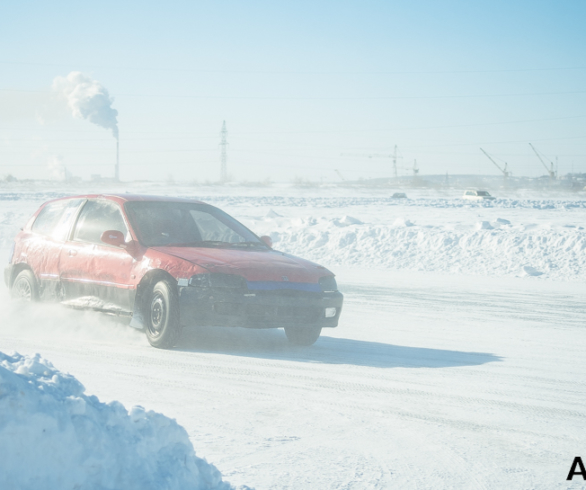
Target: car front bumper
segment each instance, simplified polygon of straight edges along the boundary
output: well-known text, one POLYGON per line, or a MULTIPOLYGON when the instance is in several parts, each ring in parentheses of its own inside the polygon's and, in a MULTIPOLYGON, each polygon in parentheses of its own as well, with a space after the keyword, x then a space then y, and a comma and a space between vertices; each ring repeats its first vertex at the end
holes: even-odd
POLYGON ((179 287, 179 299, 181 323, 185 326, 199 325, 256 328, 279 328, 287 326, 295 326, 312 325, 324 327, 336 327, 342 310, 343 296, 339 291, 322 293, 288 290, 264 291, 232 291, 228 289, 187 287, 179 287), (326 308, 332 313, 335 307, 335 315, 326 318, 326 308))

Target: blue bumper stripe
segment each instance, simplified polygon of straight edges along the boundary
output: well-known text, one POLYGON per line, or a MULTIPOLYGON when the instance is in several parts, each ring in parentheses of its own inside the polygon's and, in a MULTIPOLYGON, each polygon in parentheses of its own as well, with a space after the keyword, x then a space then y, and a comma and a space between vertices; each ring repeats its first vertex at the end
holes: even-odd
POLYGON ((296 290, 312 292, 322 292, 320 284, 309 283, 287 282, 265 281, 247 281, 247 285, 249 290, 296 290))

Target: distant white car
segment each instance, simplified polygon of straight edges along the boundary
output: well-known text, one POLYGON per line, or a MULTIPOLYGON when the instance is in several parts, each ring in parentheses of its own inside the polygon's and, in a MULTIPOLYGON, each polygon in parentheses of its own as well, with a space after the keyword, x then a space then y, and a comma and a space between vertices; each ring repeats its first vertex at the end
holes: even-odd
POLYGON ((486 191, 480 190, 466 190, 462 198, 468 200, 480 201, 481 200, 493 200, 496 198, 492 196, 486 191))
POLYGON ((406 199, 407 197, 408 196, 404 193, 398 192, 392 195, 391 198, 396 199, 406 199))

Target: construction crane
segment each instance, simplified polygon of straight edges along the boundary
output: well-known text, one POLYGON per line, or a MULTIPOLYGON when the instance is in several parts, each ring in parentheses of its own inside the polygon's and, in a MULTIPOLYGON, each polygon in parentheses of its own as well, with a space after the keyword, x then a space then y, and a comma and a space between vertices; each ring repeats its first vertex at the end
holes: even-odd
POLYGON ((549 169, 547 165, 539 153, 531 143, 529 143, 529 144, 545 168, 549 175, 551 181, 556 179, 556 173, 554 169, 554 163, 550 161, 550 167, 549 169))
POLYGON ((503 174, 504 178, 507 179, 511 174, 510 170, 509 172, 508 170, 508 165, 505 161, 504 168, 501 168, 501 167, 486 151, 481 148, 480 149, 489 159, 503 174))
POLYGON ((335 171, 341 179, 343 181, 345 181, 346 180, 338 169, 335 169, 335 171))
POLYGON ((344 153, 340 155, 345 156, 355 156, 359 157, 378 158, 391 158, 393 162, 393 171, 395 180, 398 180, 398 175, 397 158, 402 158, 397 156, 397 147, 395 144, 394 149, 394 153, 390 155, 386 154, 364 154, 344 153))

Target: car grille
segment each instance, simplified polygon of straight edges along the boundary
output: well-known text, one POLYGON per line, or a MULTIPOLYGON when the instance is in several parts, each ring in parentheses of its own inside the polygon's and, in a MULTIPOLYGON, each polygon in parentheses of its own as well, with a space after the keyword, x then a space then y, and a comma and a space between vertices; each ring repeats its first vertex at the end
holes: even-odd
POLYGON ((214 304, 214 309, 217 314, 225 315, 242 316, 252 321, 289 321, 293 320, 304 321, 317 320, 321 314, 321 309, 317 307, 307 307, 283 305, 278 305, 246 304, 222 302, 214 304))

